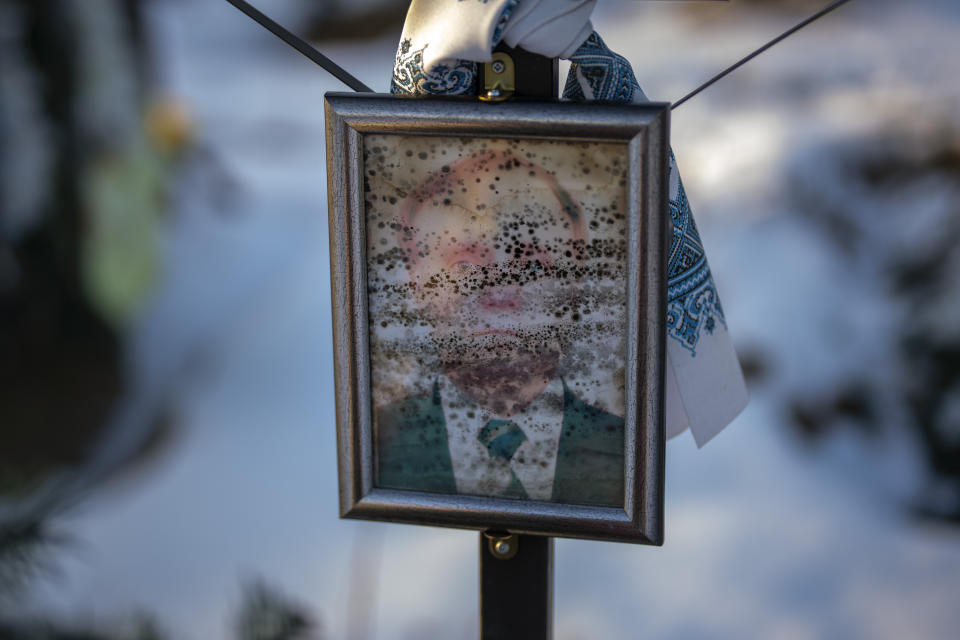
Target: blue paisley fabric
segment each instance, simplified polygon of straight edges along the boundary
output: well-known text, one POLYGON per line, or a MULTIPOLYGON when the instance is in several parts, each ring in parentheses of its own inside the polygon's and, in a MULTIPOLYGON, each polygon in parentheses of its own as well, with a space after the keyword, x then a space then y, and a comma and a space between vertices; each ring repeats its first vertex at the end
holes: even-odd
MULTIPOLYGON (((476 95, 477 63, 469 60, 453 59, 429 69, 424 69, 423 56, 425 45, 415 49, 409 38, 405 38, 399 46, 390 87, 391 93, 397 95, 476 95)), ((518 4, 518 0, 507 0, 494 29, 491 48, 498 45, 502 37, 503 31, 513 11, 518 4)))
MULTIPOLYGON (((683 185, 678 173, 675 158, 670 152, 670 180, 669 209, 672 225, 672 237, 668 263, 668 294, 667 325, 668 335, 695 356, 697 344, 704 332, 712 334, 718 324, 726 327, 723 311, 683 185)), ((610 50, 597 33, 593 32, 571 58, 571 66, 563 94, 564 99, 575 101, 593 101, 619 103, 639 103, 647 100, 636 79, 631 66, 626 59, 610 50)))
POLYGON ((451 60, 447 63, 438 65, 429 70, 424 68, 423 59, 424 47, 414 49, 409 39, 404 39, 399 46, 390 89, 392 94, 413 96, 424 95, 475 95, 477 91, 476 82, 478 63, 466 60, 451 60))
POLYGON ((646 97, 642 92, 628 61, 608 48, 599 35, 594 31, 576 51, 570 59, 571 67, 564 87, 563 98, 572 101, 595 101, 615 103, 629 103, 646 101, 646 97))

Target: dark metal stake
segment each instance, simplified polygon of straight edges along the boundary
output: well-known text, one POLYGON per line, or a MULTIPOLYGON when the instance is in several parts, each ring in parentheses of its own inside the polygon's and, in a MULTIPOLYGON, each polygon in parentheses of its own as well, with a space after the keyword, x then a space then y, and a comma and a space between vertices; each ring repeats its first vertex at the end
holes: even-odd
MULTIPOLYGON (((549 537, 488 531, 480 534, 480 640, 549 640, 552 636, 553 569, 553 539, 549 537)), ((513 88, 509 97, 513 99, 557 99, 559 86, 558 61, 517 48, 511 48, 501 44, 494 51, 506 54, 511 60, 507 81, 513 88)), ((481 65, 477 88, 482 96, 495 83, 502 71, 497 69, 494 62, 481 65)))
POLYGON ((553 538, 540 536, 480 533, 480 612, 481 640, 549 640, 552 636, 553 569, 553 538))

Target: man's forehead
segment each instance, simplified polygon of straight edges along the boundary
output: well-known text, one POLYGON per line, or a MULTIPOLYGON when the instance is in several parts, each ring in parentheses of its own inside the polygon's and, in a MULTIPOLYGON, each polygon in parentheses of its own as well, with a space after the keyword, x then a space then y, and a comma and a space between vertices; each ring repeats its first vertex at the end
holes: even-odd
POLYGON ((532 222, 544 223, 551 219, 565 218, 564 213, 575 221, 578 217, 578 208, 572 197, 556 182, 555 178, 543 169, 504 152, 468 158, 443 167, 432 175, 412 193, 406 205, 408 219, 436 213, 467 219, 474 222, 489 222, 489 218, 494 217, 499 221, 520 222, 517 217, 527 217, 532 222))
POLYGON ((425 198, 450 195, 468 190, 480 191, 478 185, 490 192, 497 192, 498 183, 505 185, 509 183, 515 187, 522 185, 541 185, 545 188, 550 188, 553 178, 541 168, 518 158, 509 152, 484 151, 471 154, 444 165, 428 174, 423 182, 414 189, 414 194, 425 198))
POLYGON ((612 178, 614 182, 606 187, 616 188, 616 180, 622 178, 626 157, 626 147, 621 143, 617 143, 474 137, 401 135, 392 134, 372 134, 364 137, 364 154, 366 169, 376 170, 375 176, 367 176, 371 184, 380 184, 402 200, 434 176, 442 177, 444 167, 451 173, 469 172, 468 163, 472 161, 479 163, 492 156, 497 158, 490 170, 495 170, 508 155, 521 163, 528 163, 544 170, 571 193, 583 195, 589 184, 595 189, 612 178))

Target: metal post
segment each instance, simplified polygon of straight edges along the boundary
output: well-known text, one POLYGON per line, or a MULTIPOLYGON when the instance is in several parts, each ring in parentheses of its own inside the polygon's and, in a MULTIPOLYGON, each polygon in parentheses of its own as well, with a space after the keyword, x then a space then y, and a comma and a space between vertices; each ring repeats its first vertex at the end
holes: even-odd
MULTIPOLYGON (((553 538, 530 535, 513 535, 506 532, 482 532, 480 536, 480 640, 549 640, 552 636, 553 570, 553 538)), ((508 55, 509 65, 497 67, 497 59, 481 66, 479 90, 481 99, 556 99, 558 95, 558 61, 520 49, 514 49, 501 44, 494 52, 508 55), (496 89, 502 81, 510 87, 509 93, 503 96, 496 89)))
POLYGON ((486 532, 480 534, 480 614, 481 640, 549 640, 552 636, 553 565, 553 538, 540 536, 500 534, 486 532))

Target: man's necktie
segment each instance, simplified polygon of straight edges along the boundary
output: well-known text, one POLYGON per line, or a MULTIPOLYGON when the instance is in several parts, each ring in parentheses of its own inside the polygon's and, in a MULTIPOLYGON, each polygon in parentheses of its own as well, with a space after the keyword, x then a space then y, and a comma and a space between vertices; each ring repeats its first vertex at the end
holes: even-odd
MULTIPOLYGON (((509 463, 518 448, 527 438, 521 428, 510 420, 491 419, 481 430, 477 438, 487 449, 491 458, 500 458, 509 463)), ((503 493, 507 496, 522 498, 528 498, 527 493, 511 467, 511 483, 503 493)))

